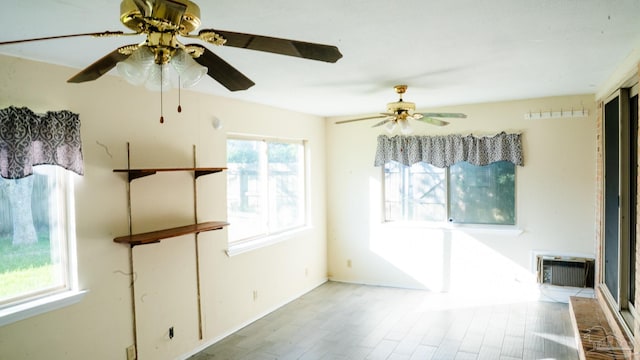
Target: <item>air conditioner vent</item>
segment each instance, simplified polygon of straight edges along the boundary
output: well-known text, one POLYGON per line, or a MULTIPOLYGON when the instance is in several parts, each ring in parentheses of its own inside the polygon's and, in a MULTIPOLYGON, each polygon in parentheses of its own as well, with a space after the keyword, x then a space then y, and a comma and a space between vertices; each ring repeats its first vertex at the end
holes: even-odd
POLYGON ((582 287, 594 288, 594 272, 595 260, 588 258, 566 257, 556 256, 538 256, 537 257, 537 267, 538 283, 561 286, 582 287))

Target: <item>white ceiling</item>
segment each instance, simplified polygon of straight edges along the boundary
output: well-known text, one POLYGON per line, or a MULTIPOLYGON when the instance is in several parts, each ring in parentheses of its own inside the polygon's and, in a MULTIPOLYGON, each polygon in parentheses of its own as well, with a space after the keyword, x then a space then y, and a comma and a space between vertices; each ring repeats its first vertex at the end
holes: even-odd
MULTIPOLYGON (((201 10, 202 27, 337 45, 344 57, 333 64, 235 48, 206 46, 254 81, 256 85, 248 90, 232 93, 208 77, 197 86, 196 90, 323 116, 366 114, 385 111, 385 103, 397 100, 392 85, 404 83, 410 85, 405 99, 416 103, 419 109, 453 105, 561 95, 594 93, 632 51, 640 45, 640 0, 367 0, 270 0, 195 0, 201 10)), ((6 1, 0 14, 0 41, 36 37, 127 29, 119 22, 120 0, 13 0, 6 1)), ((85 37, 0 46, 0 53, 82 69, 119 46, 142 41, 141 37, 133 39, 128 37, 106 38, 85 37)))

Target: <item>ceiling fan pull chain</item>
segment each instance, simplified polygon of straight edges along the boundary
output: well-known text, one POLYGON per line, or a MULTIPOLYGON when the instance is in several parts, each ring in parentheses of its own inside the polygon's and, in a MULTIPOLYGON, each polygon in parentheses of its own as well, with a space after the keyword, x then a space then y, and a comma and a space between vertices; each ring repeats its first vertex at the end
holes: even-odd
POLYGON ((160 119, 160 123, 163 124, 164 123, 163 110, 163 72, 161 68, 160 75, 160 112, 161 114, 160 119))
POLYGON ((181 105, 181 90, 182 86, 181 82, 180 75, 178 75, 178 103, 177 112, 180 113, 181 113, 182 110, 181 105))

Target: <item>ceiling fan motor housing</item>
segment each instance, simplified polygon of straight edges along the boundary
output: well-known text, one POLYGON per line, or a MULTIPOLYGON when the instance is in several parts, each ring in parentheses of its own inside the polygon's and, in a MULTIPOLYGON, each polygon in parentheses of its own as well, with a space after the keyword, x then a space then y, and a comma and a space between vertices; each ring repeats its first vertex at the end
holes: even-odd
MULTIPOLYGON (((186 35, 200 27, 201 23, 199 6, 188 0, 173 0, 184 5, 186 9, 182 15, 181 19, 177 19, 167 22, 169 13, 166 8, 162 6, 163 2, 159 2, 157 8, 155 1, 152 1, 154 8, 149 9, 150 13, 153 9, 153 15, 142 14, 134 0, 122 0, 120 7, 121 14, 120 19, 125 26, 134 31, 139 32, 151 26, 158 26, 164 24, 169 27, 174 26, 177 28, 172 31, 182 35, 186 35)), ((155 29, 162 31, 168 29, 155 29)))
POLYGON ((411 102, 406 102, 401 99, 396 102, 392 102, 387 104, 387 108, 390 113, 395 113, 400 117, 405 118, 413 113, 415 109, 415 103, 411 102))

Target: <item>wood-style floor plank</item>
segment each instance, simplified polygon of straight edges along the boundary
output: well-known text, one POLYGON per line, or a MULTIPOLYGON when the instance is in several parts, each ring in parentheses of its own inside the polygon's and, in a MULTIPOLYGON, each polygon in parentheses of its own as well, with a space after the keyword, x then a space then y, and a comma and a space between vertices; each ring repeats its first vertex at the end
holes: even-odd
POLYGON ((355 360, 383 359, 387 360, 472 359, 506 360, 551 358, 577 360, 578 354, 567 303, 526 301, 503 304, 459 305, 459 297, 450 300, 451 295, 421 291, 329 282, 314 290, 191 357, 190 360, 268 360, 338 360, 342 359, 355 360))

